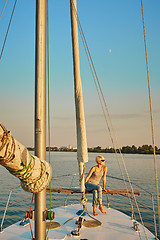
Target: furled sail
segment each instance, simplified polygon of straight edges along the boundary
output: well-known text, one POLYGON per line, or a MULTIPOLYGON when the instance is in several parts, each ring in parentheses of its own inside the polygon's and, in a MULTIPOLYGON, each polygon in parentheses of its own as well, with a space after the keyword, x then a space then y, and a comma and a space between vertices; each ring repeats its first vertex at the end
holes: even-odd
POLYGON ((49 163, 34 156, 30 154, 26 147, 25 147, 11 136, 11 132, 9 131, 0 123, 0 164, 6 168, 10 173, 14 175, 20 179, 22 188, 26 191, 34 193, 38 193, 40 192, 47 187, 51 178, 52 172, 51 167, 49 163))
POLYGON ((73 54, 74 72, 74 80, 75 98, 76 118, 77 138, 77 157, 79 165, 80 179, 81 188, 81 192, 85 192, 84 179, 84 173, 85 167, 84 163, 88 161, 88 156, 87 141, 86 134, 85 119, 84 114, 83 99, 82 88, 80 72, 79 54, 78 33, 76 15, 76 0, 70 0, 71 14, 72 37, 73 54))

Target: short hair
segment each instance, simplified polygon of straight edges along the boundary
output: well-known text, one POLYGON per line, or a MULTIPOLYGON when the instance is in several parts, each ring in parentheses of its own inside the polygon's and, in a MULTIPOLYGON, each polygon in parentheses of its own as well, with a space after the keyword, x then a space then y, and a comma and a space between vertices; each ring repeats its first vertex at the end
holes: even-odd
POLYGON ((101 156, 97 156, 95 160, 96 162, 97 163, 102 160, 105 160, 103 156, 99 155, 101 156))

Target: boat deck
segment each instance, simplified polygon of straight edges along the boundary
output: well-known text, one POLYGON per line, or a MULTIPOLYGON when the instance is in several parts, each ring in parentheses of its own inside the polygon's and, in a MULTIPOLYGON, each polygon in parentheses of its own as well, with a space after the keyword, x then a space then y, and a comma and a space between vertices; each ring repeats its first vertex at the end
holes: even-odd
MULTIPOLYGON (((50 230, 48 236, 48 240, 54 239, 61 240, 63 239, 68 240, 74 239, 81 240, 91 240, 104 239, 117 240, 121 239, 125 240, 144 239, 155 239, 155 237, 146 227, 144 232, 143 226, 140 223, 139 226, 140 232, 136 232, 133 228, 133 220, 128 216, 121 212, 111 208, 105 208, 107 213, 103 214, 97 209, 98 216, 94 217, 103 224, 98 227, 94 228, 90 228, 83 226, 80 230, 80 236, 74 236, 70 233, 77 228, 76 221, 79 217, 76 215, 77 211, 82 210, 82 206, 79 204, 72 205, 60 207, 53 209, 55 213, 55 218, 52 222, 57 222, 61 224, 61 225, 69 219, 76 217, 76 219, 69 221, 62 227, 55 229, 50 230), (146 237, 145 233, 146 232, 147 236, 146 237)), ((22 240, 31 239, 30 227, 28 225, 24 227, 20 226, 18 221, 18 223, 12 225, 4 230, 0 235, 0 240, 22 240)), ((92 216, 92 207, 90 203, 88 203, 87 206, 88 213, 92 216)), ((94 220, 87 215, 83 217, 83 220, 94 220)), ((32 224, 33 229, 33 223, 31 220, 32 224)))

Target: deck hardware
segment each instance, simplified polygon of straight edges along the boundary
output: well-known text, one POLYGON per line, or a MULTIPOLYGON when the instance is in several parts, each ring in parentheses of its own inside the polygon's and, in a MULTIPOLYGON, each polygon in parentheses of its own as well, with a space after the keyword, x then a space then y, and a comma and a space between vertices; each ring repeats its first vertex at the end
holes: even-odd
POLYGON ((25 215, 25 219, 29 218, 33 220, 34 222, 35 218, 35 211, 34 210, 30 212, 26 211, 25 215))
POLYGON ((29 223, 29 219, 27 218, 24 219, 23 218, 19 224, 20 226, 24 227, 28 225, 29 223))
POLYGON ((75 230, 70 233, 74 236, 80 236, 80 233, 78 229, 75 230))
POLYGON ((134 230, 139 232, 140 231, 139 226, 139 225, 135 220, 133 223, 133 228, 134 230))
POLYGON ((54 212, 50 210, 48 212, 48 209, 46 209, 43 214, 43 217, 44 221, 47 220, 53 220, 55 217, 55 213, 54 212))
POLYGON ((77 225, 77 229, 76 229, 70 233, 74 236, 80 236, 80 229, 82 228, 82 224, 84 220, 82 217, 79 217, 77 221, 74 223, 77 225))
POLYGON ((78 229, 82 228, 82 224, 84 220, 82 217, 78 217, 80 218, 76 221, 75 225, 76 223, 78 226, 77 225, 78 229))
POLYGON ((86 216, 87 212, 83 210, 79 210, 75 213, 79 216, 79 215, 83 216, 86 216), (82 213, 83 211, 83 215, 82 213))

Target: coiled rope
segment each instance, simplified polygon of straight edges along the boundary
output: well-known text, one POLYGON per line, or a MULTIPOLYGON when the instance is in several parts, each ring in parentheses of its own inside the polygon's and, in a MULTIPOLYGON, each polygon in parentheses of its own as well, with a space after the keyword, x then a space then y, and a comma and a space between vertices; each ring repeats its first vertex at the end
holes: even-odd
POLYGON ((158 211, 158 215, 159 231, 159 235, 160 233, 160 215, 159 198, 159 193, 158 180, 157 169, 157 165, 155 149, 155 141, 154 132, 153 119, 152 106, 151 95, 150 82, 149 71, 148 60, 147 49, 146 36, 145 29, 144 16, 143 5, 143 1, 141 0, 142 19, 143 23, 143 32, 144 36, 145 52, 146 63, 147 71, 148 87, 149 100, 150 112, 151 127, 152 135, 152 142, 154 153, 154 167, 155 177, 156 191, 157 201, 158 211))
POLYGON ((99 227, 102 223, 101 222, 89 214, 89 213, 86 207, 84 207, 84 208, 80 215, 77 217, 77 216, 71 218, 67 220, 62 224, 57 227, 57 229, 58 229, 62 227, 67 223, 73 220, 78 218, 79 217, 81 217, 84 213, 86 211, 89 217, 93 219, 94 221, 98 223, 99 227))

